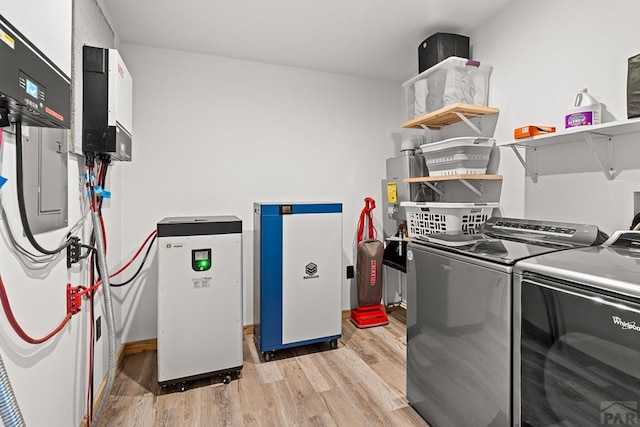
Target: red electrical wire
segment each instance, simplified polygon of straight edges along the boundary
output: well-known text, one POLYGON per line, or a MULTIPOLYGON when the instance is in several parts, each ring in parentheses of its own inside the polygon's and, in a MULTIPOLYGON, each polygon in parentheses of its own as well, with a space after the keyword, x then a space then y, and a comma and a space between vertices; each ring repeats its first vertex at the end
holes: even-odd
MULTIPOLYGON (((99 186, 103 168, 103 164, 101 163, 97 173, 97 177, 95 182, 92 183, 92 186, 99 186)), ((94 197, 94 203, 95 211, 99 211, 100 209, 99 199, 100 195, 96 192, 94 191, 93 195, 94 197)))
POLYGON ((94 194, 92 184, 92 180, 93 168, 88 166, 87 165, 86 170, 87 177, 86 188, 88 201, 90 209, 91 212, 95 212, 95 207, 93 201, 94 196, 92 195, 94 194))
POLYGON ((149 241, 157 232, 157 230, 153 230, 147 237, 143 243, 131 259, 122 267, 114 273, 109 276, 109 278, 112 278, 122 272, 132 264, 134 260, 138 257, 146 245, 149 241))
POLYGON ((32 344, 40 344, 48 340, 61 331, 73 315, 69 312, 64 319, 56 329, 42 338, 33 338, 26 333, 20 326, 15 318, 9 303, 2 278, 0 275, 0 298, 6 316, 9 322, 16 333, 21 338, 26 342, 32 344))
POLYGON ((149 241, 158 231, 159 230, 153 230, 147 237, 133 257, 123 266, 117 271, 109 276, 110 279, 115 276, 116 276, 126 270, 140 254, 149 241))
MULTIPOLYGON (((95 184, 96 185, 100 187, 103 187, 104 171, 105 168, 104 163, 100 163, 100 164, 97 175, 97 180, 95 184)), ((101 196, 99 193, 95 193, 95 201, 96 211, 100 212, 101 208, 101 202, 100 200, 101 196)), ((104 228, 103 225, 102 228, 104 228)))
POLYGON ((102 215, 100 214, 99 216, 100 224, 102 232, 104 245, 105 256, 106 256, 107 250, 107 240, 106 229, 104 219, 102 215))
MULTIPOLYGON (((153 230, 148 236, 130 260, 123 266, 114 273, 110 274, 108 278, 112 278, 116 276, 121 273, 131 265, 140 254, 146 246, 149 241, 157 232, 157 230, 153 230)), ((91 291, 97 289, 101 285, 102 281, 98 280, 95 284, 80 292, 80 295, 83 295, 91 291)))
MULTIPOLYGON (((90 427, 91 421, 91 409, 92 405, 91 398, 91 390, 93 375, 93 354, 94 350, 93 341, 93 323, 92 319, 94 315, 91 315, 89 319, 90 326, 89 329, 89 359, 87 399, 87 411, 86 415, 87 421, 87 427, 90 427)), ((93 314, 93 293, 90 291, 89 296, 90 312, 93 314)))

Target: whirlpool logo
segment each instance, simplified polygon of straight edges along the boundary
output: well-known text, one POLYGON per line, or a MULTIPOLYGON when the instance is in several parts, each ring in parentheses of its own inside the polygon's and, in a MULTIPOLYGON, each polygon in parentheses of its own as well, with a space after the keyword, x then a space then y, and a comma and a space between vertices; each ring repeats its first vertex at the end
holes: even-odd
POLYGON ((626 321, 621 318, 617 316, 612 316, 613 323, 616 325, 620 326, 624 330, 633 330, 637 332, 640 332, 640 326, 637 325, 635 321, 632 322, 626 321))
POLYGON ((317 278, 320 276, 316 273, 318 272, 318 267, 315 263, 311 262, 305 266, 305 276, 303 276, 303 279, 308 279, 317 278))

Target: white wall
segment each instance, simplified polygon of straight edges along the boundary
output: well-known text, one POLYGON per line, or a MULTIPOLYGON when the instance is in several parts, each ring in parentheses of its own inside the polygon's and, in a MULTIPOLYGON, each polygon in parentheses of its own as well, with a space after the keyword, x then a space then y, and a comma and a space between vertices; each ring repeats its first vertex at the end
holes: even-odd
MULTIPOLYGON (((88 342, 89 310, 85 299, 83 308, 54 339, 40 345, 29 345, 18 338, 2 313, 0 317, 0 350, 26 424, 30 426, 78 426, 85 412, 88 375, 88 342)), ((67 271, 64 253, 47 271, 34 271, 23 266, 12 251, 6 239, 0 240, 0 270, 15 317, 28 334, 39 338, 54 329, 66 315, 66 284, 71 282, 74 286, 87 284, 87 272, 78 265, 67 271)), ((84 42, 106 46, 113 45, 113 34, 102 18, 102 14, 94 1, 76 1, 74 5, 75 39, 75 55, 72 75, 74 79, 81 77, 81 47, 84 42)), ((12 229, 23 246, 30 247, 23 235, 17 207, 15 181, 15 137, 5 131, 0 158, 0 174, 10 180, 0 191, 1 202, 7 211, 12 229)), ((105 204, 104 213, 110 240, 109 263, 114 266, 120 259, 120 217, 118 195, 119 180, 116 166, 109 187, 114 190, 114 200, 105 204)), ((68 163, 69 201, 69 225, 81 219, 81 201, 84 197, 80 182, 85 167, 83 158, 70 154, 68 163)), ((96 344, 95 387, 99 385, 106 371, 106 326, 103 322, 103 338, 96 344)), ((46 248, 56 247, 68 230, 57 231, 36 235, 37 241, 46 248)), ((72 126, 80 130, 81 106, 76 103, 72 115, 72 126)), ((81 80, 75 80, 75 99, 81 96, 81 80)), ((81 235, 85 243, 88 239, 89 220, 81 235)), ((80 145, 80 132, 76 131, 73 142, 80 145)), ((101 304, 96 302, 96 316, 101 315, 101 304)), ((119 323, 118 308, 116 303, 116 318, 119 323)), ((70 51, 65 53, 71 59, 70 51)), ((71 26, 71 16, 67 23, 71 26)), ((35 166, 27 164, 25 168, 35 166)))
POLYGON ((70 77, 72 64, 71 54, 72 26, 72 0, 54 0, 43 2, 39 0, 22 0, 18 1, 6 0, 0 0, 0 14, 6 19, 45 54, 51 61, 70 77))
MULTIPOLYGON (((640 3, 633 0, 623 0, 605 3, 595 0, 582 1, 579 7, 569 2, 516 0, 506 9, 471 34, 473 57, 495 66, 491 84, 491 105, 501 109, 496 136, 498 141, 510 139, 514 128, 528 124, 551 125, 563 130, 565 110, 572 104, 576 92, 584 87, 606 105, 616 119, 626 119, 626 84, 627 58, 640 52, 637 31, 637 17, 640 12, 640 3)), ((563 221, 595 223, 607 232, 629 227, 633 214, 630 200, 633 188, 640 179, 640 147, 636 142, 638 134, 614 139, 614 158, 617 167, 623 170, 615 180, 607 181, 584 143, 575 143, 539 150, 539 180, 536 185, 524 176, 524 172, 511 149, 502 148, 500 169, 504 176, 502 201, 507 215, 563 221)))
MULTIPOLYGON (((343 257, 345 266, 351 263, 353 238, 358 217, 365 196, 380 197, 380 181, 385 175, 385 159, 393 154, 393 134, 400 130, 400 85, 396 83, 211 56, 123 44, 121 53, 134 78, 134 128, 133 163, 123 166, 123 251, 140 242, 165 216, 234 214, 243 219, 244 239, 244 324, 252 324, 253 201, 337 201, 343 203, 343 257)), ((125 325, 124 340, 132 341, 156 336, 156 261, 145 277, 132 288, 123 309, 132 320, 125 325)), ((343 279, 343 309, 351 308, 350 281, 343 279)))

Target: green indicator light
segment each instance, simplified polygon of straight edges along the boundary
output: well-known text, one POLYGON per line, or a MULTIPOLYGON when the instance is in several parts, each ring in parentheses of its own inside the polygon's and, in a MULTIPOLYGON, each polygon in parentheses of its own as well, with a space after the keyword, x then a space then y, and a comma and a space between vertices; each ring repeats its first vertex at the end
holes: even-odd
POLYGON ((209 267, 209 265, 210 265, 208 260, 203 260, 199 261, 199 266, 203 269, 209 267))

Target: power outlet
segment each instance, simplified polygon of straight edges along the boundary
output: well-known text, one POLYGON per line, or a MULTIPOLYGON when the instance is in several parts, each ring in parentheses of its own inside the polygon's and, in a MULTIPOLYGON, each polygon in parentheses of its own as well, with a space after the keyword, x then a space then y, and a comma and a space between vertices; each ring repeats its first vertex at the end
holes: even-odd
POLYGON ((347 279, 351 279, 354 278, 355 275, 354 270, 354 266, 347 266, 346 271, 346 277, 347 279))
POLYGON ((98 317, 95 321, 95 340, 96 342, 100 339, 101 335, 101 317, 98 317))

